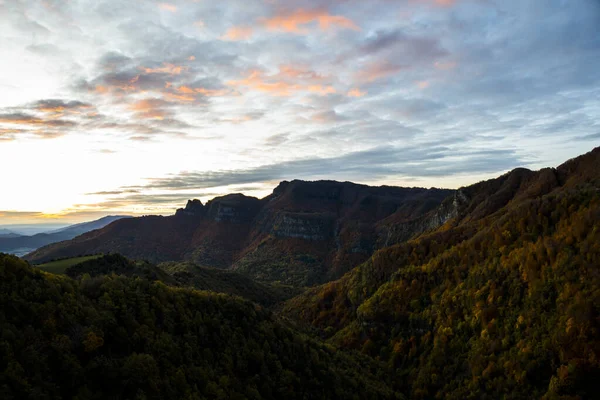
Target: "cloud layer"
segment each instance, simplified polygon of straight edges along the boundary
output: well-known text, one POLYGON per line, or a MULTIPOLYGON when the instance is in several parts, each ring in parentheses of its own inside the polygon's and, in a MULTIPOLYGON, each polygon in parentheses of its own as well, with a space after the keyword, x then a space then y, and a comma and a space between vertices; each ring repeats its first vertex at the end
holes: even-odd
POLYGON ((0 50, 9 62, 0 64, 0 169, 13 171, 7 181, 15 190, 0 201, 0 209, 21 211, 40 210, 115 210, 165 213, 185 196, 224 193, 241 184, 251 185, 250 194, 264 194, 277 180, 333 178, 371 183, 455 187, 517 167, 554 165, 600 144, 600 34, 600 3, 594 0, 567 2, 560 0, 378 0, 240 1, 213 2, 184 0, 155 1, 77 0, 68 1, 0 0, 0 50), (47 204, 28 202, 48 186, 57 189, 44 194, 47 204), (128 186, 137 192, 122 193, 128 186))

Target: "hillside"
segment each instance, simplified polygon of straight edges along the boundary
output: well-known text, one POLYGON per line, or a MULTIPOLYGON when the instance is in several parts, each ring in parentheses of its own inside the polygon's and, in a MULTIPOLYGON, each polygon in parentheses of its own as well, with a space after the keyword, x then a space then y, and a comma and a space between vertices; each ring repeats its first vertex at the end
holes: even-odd
POLYGON ((387 399, 402 398, 388 389, 385 371, 367 358, 348 355, 298 333, 275 319, 271 313, 254 304, 239 298, 194 290, 170 288, 161 283, 139 278, 108 276, 75 280, 34 270, 18 258, 0 254, 0 317, 3 339, 0 348, 0 390, 3 399, 60 399, 71 398, 158 399, 162 398, 193 399, 303 399, 312 398, 365 399, 387 399))
POLYGON ((397 383, 411 398, 480 399, 508 398, 585 399, 595 397, 600 370, 600 150, 596 150, 555 168, 538 171, 516 170, 501 177, 458 190, 463 202, 455 217, 438 230, 414 240, 377 251, 369 260, 338 280, 310 290, 287 303, 283 314, 318 329, 332 343, 358 350, 394 368, 397 383))
POLYGON ((43 233, 39 233, 31 236, 14 234, 10 235, 0 235, 0 252, 12 253, 18 255, 23 255, 36 249, 50 244, 72 239, 82 234, 93 230, 102 228, 113 222, 123 218, 129 218, 126 216, 107 216, 97 220, 73 225, 56 230, 43 233))
POLYGON ((157 267, 164 271, 172 277, 178 285, 185 287, 191 287, 200 290, 207 290, 239 296, 265 306, 272 306, 280 303, 300 293, 302 291, 292 287, 256 282, 245 275, 237 272, 213 268, 203 267, 187 262, 172 262, 159 264, 157 267))
MULTIPOLYGON (((120 275, 128 277, 138 277, 154 281, 158 281, 174 287, 192 288, 199 290, 207 290, 218 293, 224 293, 241 297, 267 307, 278 304, 300 293, 301 291, 290 287, 269 285, 256 282, 246 276, 236 272, 198 266, 187 262, 177 262, 163 263, 157 266, 144 261, 134 261, 117 254, 111 254, 83 261, 66 269, 65 274, 73 279, 80 279, 86 274, 93 278, 101 276, 120 275)), ((43 270, 48 270, 43 265, 43 270)))
POLYGON ((69 241, 46 246, 28 255, 26 259, 38 264, 49 260, 86 254, 119 253, 133 259, 143 259, 156 263, 171 261, 189 261, 199 265, 220 268, 231 268, 261 281, 286 283, 301 286, 324 282, 338 277, 370 256, 375 249, 407 239, 444 222, 444 215, 429 216, 452 192, 448 190, 388 187, 372 187, 345 182, 323 181, 313 182, 294 181, 281 183, 267 198, 260 199, 234 194, 216 198, 203 205, 199 200, 189 201, 186 207, 170 217, 153 216, 127 219, 115 222, 100 230, 88 233, 69 241))

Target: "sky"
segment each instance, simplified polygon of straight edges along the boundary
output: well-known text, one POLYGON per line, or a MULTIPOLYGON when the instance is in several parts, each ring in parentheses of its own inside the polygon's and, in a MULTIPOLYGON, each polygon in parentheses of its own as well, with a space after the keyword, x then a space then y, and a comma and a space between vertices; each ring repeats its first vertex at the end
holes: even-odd
POLYGON ((555 166, 600 145, 600 0, 321 0, 0 0, 0 224, 85 221, 109 214, 171 214, 189 198, 207 199, 235 191, 263 198, 283 179, 332 179, 366 184, 455 188, 491 178, 517 167, 537 168, 555 166))

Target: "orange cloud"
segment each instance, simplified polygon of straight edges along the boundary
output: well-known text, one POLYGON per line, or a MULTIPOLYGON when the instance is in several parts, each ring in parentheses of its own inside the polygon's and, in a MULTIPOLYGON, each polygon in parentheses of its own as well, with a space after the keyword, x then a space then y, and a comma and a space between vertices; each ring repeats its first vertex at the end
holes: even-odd
POLYGON ((188 59, 189 61, 193 61, 197 58, 196 57, 192 55, 193 56, 189 56, 188 59))
POLYGON ((139 67, 147 74, 152 74, 157 73, 173 75, 178 75, 187 70, 189 68, 184 66, 179 66, 169 63, 163 63, 163 67, 151 68, 139 67))
POLYGON ((187 94, 191 94, 195 93, 194 89, 190 88, 186 86, 180 86, 177 90, 178 92, 187 94))
POLYGON ((128 107, 129 110, 134 111, 139 117, 144 118, 162 120, 172 114, 166 110, 162 109, 167 103, 165 101, 158 99, 144 99, 135 102, 128 107))
POLYGON ((439 7, 448 7, 453 6, 456 2, 456 0, 414 0, 412 1, 417 1, 423 3, 427 3, 432 4, 439 7))
POLYGON ((47 100, 38 102, 35 106, 36 110, 44 113, 51 114, 55 116, 62 115, 66 113, 73 114, 79 114, 94 107, 89 104, 78 102, 64 102, 60 100, 47 100))
POLYGON ((313 85, 312 85, 308 87, 308 91, 317 93, 323 96, 329 94, 331 94, 336 93, 336 89, 331 86, 313 85))
POLYGON ((239 26, 237 27, 232 27, 221 37, 223 40, 238 41, 248 40, 253 34, 253 28, 245 26, 239 26))
POLYGON ((362 97, 368 93, 357 88, 355 88, 348 91, 347 96, 350 97, 354 97, 359 98, 357 97, 362 97))
POLYGON ((177 8, 175 5, 168 3, 160 3, 158 6, 160 9, 171 12, 177 12, 177 8))
POLYGON ((283 66, 277 74, 267 76, 261 70, 252 70, 245 79, 226 82, 230 86, 245 86, 257 91, 265 92, 275 96, 289 96, 295 92, 304 91, 316 93, 323 95, 336 93, 334 86, 314 83, 325 79, 313 71, 297 68, 290 66, 283 66))
POLYGON ((429 87, 430 86, 430 82, 428 81, 417 81, 416 84, 420 89, 425 89, 429 87))
POLYGON ((214 89, 198 88, 194 88, 195 92, 203 95, 211 97, 222 96, 231 93, 231 89, 214 89))
POLYGON ((454 5, 456 2, 456 0, 434 0, 435 4, 436 4, 440 6, 446 6, 446 7, 454 5))
POLYGON ((296 84, 292 84, 282 81, 268 82, 267 79, 261 71, 253 69, 245 79, 234 81, 228 81, 226 85, 233 86, 245 86, 257 91, 266 92, 276 96, 290 96, 292 92, 299 90, 300 86, 296 84))
POLYGON ((316 72, 304 67, 300 67, 291 65, 281 65, 279 68, 279 72, 278 76, 285 78, 301 79, 305 80, 316 81, 321 81, 326 78, 322 76, 316 72))
POLYGON ((392 64, 387 61, 381 62, 376 62, 370 65, 366 68, 360 71, 356 74, 356 78, 361 82, 372 82, 395 75, 404 69, 405 67, 398 65, 392 64))
POLYGON ((164 92, 164 96, 169 100, 174 102, 185 103, 192 103, 196 101, 196 95, 190 94, 165 93, 164 92))
POLYGON ((231 92, 229 89, 215 89, 197 88, 193 88, 183 85, 176 89, 179 93, 187 95, 201 94, 207 96, 212 97, 225 95, 231 92))
POLYGON ((292 12, 279 14, 269 18, 265 18, 260 21, 268 30, 286 32, 300 34, 308 32, 305 25, 316 22, 321 30, 326 31, 336 27, 341 28, 355 30, 361 30, 352 20, 345 17, 333 15, 324 10, 309 10, 299 9, 292 12))
MULTIPOLYGON (((58 118, 60 115, 53 115, 52 118, 44 119, 25 113, 17 112, 18 113, 4 114, 0 115, 0 125, 20 125, 32 127, 59 128, 69 128, 77 125, 75 122, 58 118)), ((34 131, 35 135, 45 135, 50 134, 55 135, 51 133, 39 131, 34 131)))

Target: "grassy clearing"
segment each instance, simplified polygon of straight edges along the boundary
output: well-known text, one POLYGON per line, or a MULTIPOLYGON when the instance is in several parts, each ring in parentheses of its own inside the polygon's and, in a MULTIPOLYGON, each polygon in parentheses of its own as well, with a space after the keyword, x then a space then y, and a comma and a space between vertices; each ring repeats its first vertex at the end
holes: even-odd
POLYGON ((77 257, 59 260, 39 265, 37 267, 47 272, 58 274, 64 274, 67 268, 68 268, 83 262, 101 257, 103 255, 93 255, 89 256, 77 257))

